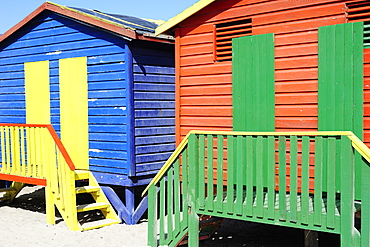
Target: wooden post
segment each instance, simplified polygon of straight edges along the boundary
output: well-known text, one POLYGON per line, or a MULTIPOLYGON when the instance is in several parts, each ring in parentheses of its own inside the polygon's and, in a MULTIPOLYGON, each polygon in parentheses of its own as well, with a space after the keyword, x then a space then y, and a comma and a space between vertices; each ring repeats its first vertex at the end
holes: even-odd
POLYGON ((304 233, 304 237, 305 245, 303 246, 308 247, 318 247, 319 245, 318 237, 318 233, 317 231, 309 230, 305 230, 304 233))

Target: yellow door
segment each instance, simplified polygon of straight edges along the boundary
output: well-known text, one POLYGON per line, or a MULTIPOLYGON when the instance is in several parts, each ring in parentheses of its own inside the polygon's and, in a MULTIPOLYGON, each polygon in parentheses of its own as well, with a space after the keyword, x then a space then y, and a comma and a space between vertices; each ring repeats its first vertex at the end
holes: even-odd
POLYGON ((49 66, 49 61, 41 61, 39 62, 33 62, 25 63, 24 67, 25 75, 25 87, 26 109, 26 124, 50 124, 50 99, 49 66))
POLYGON ((59 59, 60 106, 61 139, 77 169, 89 169, 88 154, 88 97, 87 74, 87 57, 80 57, 78 58, 59 59))

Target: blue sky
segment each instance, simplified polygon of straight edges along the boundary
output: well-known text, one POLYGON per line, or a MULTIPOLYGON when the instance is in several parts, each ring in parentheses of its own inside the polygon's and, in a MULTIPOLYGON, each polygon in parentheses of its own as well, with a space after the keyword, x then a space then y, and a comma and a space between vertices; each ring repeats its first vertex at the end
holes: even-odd
MULTIPOLYGON (((171 18, 184 10, 194 4, 198 0, 55 0, 51 2, 66 6, 79 7, 89 9, 96 9, 108 13, 121 14, 145 18, 167 20, 171 18)), ((3 1, 0 7, 0 34, 5 32, 24 18, 43 3, 46 2, 43 0, 3 0, 3 1)))

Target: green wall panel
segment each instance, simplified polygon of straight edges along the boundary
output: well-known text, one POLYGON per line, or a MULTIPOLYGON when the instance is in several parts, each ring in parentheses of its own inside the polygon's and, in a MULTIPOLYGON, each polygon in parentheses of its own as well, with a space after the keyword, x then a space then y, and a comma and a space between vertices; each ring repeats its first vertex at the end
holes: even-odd
POLYGON ((233 39, 232 47, 233 51, 232 69, 233 83, 233 129, 236 131, 275 131, 275 103, 274 99, 275 95, 274 86, 274 34, 265 34, 263 35, 248 36, 233 39))
MULTIPOLYGON (((318 131, 352 131, 361 139, 363 139, 363 58, 363 35, 364 29, 363 22, 357 22, 323 27, 319 28, 319 40, 318 63, 319 67, 318 74, 318 131)), ((355 165, 356 175, 355 179, 356 191, 356 198, 360 200, 361 173, 362 162, 361 157, 358 153, 355 157, 355 165)), ((340 186, 339 177, 336 181, 337 186, 340 186)), ((325 159, 331 159, 335 157, 325 157, 325 159)), ((342 157, 336 157, 337 160, 342 157)), ((341 174, 339 170, 337 174, 341 174)))
POLYGON ((318 102, 319 106, 318 113, 318 130, 346 130, 353 131, 361 140, 363 137, 363 22, 358 23, 352 23, 329 26, 319 28, 319 49, 318 102))

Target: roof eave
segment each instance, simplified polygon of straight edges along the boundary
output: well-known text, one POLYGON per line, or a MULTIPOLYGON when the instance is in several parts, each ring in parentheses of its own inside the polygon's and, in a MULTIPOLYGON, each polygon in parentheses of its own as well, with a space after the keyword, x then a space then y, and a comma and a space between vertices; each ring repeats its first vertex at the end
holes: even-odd
POLYGON ((120 26, 105 22, 99 19, 94 18, 90 16, 81 14, 81 13, 74 11, 59 5, 48 2, 45 2, 39 7, 26 17, 10 29, 0 36, 0 42, 1 42, 10 36, 25 25, 31 20, 45 10, 47 10, 84 22, 107 30, 127 37, 133 39, 137 39, 137 35, 135 31, 124 28, 120 26))
POLYGON ((199 0, 198 2, 186 9, 184 11, 165 22, 161 25, 157 27, 155 31, 155 35, 163 34, 167 32, 183 21, 196 13, 216 0, 199 0))

